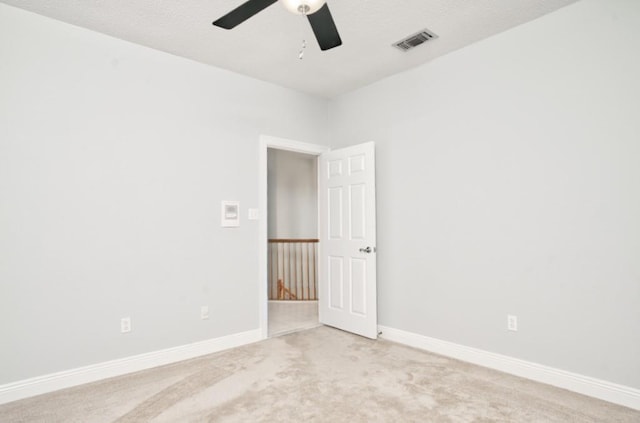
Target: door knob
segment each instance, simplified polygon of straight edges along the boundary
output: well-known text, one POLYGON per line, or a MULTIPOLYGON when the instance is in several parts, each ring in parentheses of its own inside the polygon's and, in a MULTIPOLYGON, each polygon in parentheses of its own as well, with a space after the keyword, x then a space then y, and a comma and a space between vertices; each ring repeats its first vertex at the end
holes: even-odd
POLYGON ((367 246, 369 247, 364 248, 360 248, 359 251, 363 253, 371 253, 372 251, 371 247, 367 246))

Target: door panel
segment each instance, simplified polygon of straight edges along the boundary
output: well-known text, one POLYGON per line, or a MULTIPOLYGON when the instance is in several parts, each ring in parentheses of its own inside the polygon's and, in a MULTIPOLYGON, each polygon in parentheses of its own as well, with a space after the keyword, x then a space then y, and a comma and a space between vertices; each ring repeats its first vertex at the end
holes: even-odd
POLYGON ((344 287, 343 278, 344 269, 342 257, 329 257, 328 265, 329 285, 329 307, 333 309, 342 310, 344 302, 343 299, 343 285, 344 287))
POLYGON ((375 190, 375 160, 373 143, 366 143, 355 146, 331 151, 320 156, 320 217, 319 318, 322 323, 364 336, 375 339, 377 335, 376 272, 375 190))
POLYGON ((365 208, 366 210, 365 191, 366 187, 365 184, 358 184, 349 186, 350 191, 349 195, 350 217, 350 236, 352 240, 359 240, 366 241, 366 230, 365 225, 366 221, 365 208))
POLYGON ((366 316, 366 260, 360 259, 351 259, 351 312, 362 316, 366 316))
POLYGON ((342 191, 343 191, 342 187, 332 187, 328 189, 328 210, 329 210, 327 223, 329 228, 329 238, 333 240, 342 240, 342 191))

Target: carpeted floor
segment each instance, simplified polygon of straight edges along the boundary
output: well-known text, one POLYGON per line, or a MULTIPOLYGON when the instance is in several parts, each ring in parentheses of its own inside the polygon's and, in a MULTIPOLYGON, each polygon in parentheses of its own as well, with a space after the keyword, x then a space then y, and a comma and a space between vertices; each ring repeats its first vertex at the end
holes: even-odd
POLYGON ((0 406, 0 422, 307 422, 640 422, 640 412, 562 390, 382 340, 374 341, 326 327, 318 327, 192 360, 23 400, 0 406))

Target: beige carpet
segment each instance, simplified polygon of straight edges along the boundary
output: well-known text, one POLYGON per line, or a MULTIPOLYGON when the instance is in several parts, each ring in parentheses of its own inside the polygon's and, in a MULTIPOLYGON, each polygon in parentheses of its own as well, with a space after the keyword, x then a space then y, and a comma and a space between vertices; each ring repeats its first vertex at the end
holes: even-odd
POLYGON ((306 421, 331 422, 640 422, 640 412, 490 370, 385 341, 373 341, 325 327, 319 327, 189 361, 65 390, 0 406, 0 422, 301 422, 306 421))

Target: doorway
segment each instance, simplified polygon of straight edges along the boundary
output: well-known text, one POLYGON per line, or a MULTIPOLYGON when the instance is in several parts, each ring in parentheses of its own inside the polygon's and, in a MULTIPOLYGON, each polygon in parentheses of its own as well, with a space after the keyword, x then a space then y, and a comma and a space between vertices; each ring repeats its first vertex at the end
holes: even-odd
MULTIPOLYGON (((269 287, 268 236, 268 149, 272 148, 316 156, 318 169, 318 204, 317 225, 321 228, 317 249, 317 293, 319 321, 324 324, 373 339, 377 339, 377 309, 375 197, 375 143, 367 142, 329 151, 327 147, 261 135, 259 154, 259 208, 264 215, 260 220, 259 249, 259 320, 262 339, 269 337, 268 326, 269 319, 268 300, 269 287)), ((283 284, 282 295, 287 295, 283 284)))
POLYGON ((268 254, 268 336, 273 337, 318 326, 318 288, 317 284, 318 222, 317 156, 273 148, 268 148, 267 154, 268 254))
POLYGON ((264 211, 260 223, 260 326, 263 339, 269 337, 318 326, 318 303, 317 260, 320 248, 318 240, 318 156, 327 151, 326 147, 273 137, 260 136, 260 210, 264 211))

